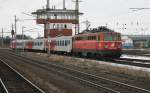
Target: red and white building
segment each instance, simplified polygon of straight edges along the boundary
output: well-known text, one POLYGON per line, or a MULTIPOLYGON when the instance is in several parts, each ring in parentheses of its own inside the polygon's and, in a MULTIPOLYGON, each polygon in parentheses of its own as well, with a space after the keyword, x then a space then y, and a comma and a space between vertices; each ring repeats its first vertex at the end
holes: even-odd
MULTIPOLYGON (((39 24, 44 24, 44 38, 47 38, 48 36, 48 34, 51 38, 61 36, 72 36, 73 34, 73 30, 76 24, 78 24, 77 20, 76 19, 76 10, 60 9, 38 9, 37 11, 32 13, 33 14, 37 16, 37 18, 36 23, 39 24)), ((81 12, 80 15, 82 14, 81 12)))

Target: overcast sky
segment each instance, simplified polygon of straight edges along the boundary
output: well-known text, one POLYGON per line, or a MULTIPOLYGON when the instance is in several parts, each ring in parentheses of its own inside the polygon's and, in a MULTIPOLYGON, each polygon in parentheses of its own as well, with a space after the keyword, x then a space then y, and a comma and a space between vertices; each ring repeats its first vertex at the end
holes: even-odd
MULTIPOLYGON (((142 8, 140 7, 150 8, 150 0, 82 0, 82 2, 80 4, 80 11, 84 13, 84 15, 80 17, 81 24, 82 30, 85 26, 82 22, 82 21, 89 20, 91 23, 91 27, 96 27, 102 25, 106 25, 107 23, 107 26, 115 30, 124 34, 139 34, 141 35, 146 34, 150 34, 150 9, 144 10, 142 10, 134 12, 128 8, 135 8, 133 7, 142 8)), ((36 18, 32 17, 22 14, 22 12, 29 13, 29 14, 37 9, 39 9, 46 5, 46 0, 0 0, 0 28, 4 27, 4 31, 9 31, 11 28, 11 24, 14 23, 14 15, 18 15, 17 16, 20 20, 25 19, 34 19, 36 18)), ((27 27, 26 29, 37 28, 36 31, 32 32, 26 32, 27 35, 31 35, 35 37, 39 35, 43 35, 42 27, 36 25, 35 20, 26 20, 22 21, 18 21, 18 30, 17 28, 18 33, 21 33, 21 26, 23 25, 27 27)), ((56 8, 62 8, 62 1, 64 0, 50 0, 50 5, 56 5, 56 8)), ((74 8, 74 3, 71 1, 73 0, 66 0, 66 4, 67 8, 74 8)))

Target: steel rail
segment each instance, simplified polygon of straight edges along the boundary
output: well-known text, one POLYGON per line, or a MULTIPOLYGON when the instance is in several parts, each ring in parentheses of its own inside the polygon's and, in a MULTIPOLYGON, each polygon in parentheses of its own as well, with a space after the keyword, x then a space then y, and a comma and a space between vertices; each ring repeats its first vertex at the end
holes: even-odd
MULTIPOLYGON (((62 73, 62 71, 56 71, 56 67, 53 71, 53 69, 49 67, 48 68, 46 64, 43 65, 36 62, 32 60, 32 62, 30 59, 30 64, 35 65, 42 68, 49 70, 47 71, 52 71, 56 73, 56 72, 62 75, 68 76, 68 77, 81 81, 79 82, 87 83, 85 84, 93 87, 94 87, 98 89, 103 89, 107 91, 108 93, 108 91, 112 93, 121 93, 110 88, 105 87, 101 85, 99 85, 90 81, 86 80, 83 79, 76 76, 65 74, 67 73, 62 73)), ((22 60, 22 63, 24 59, 20 59, 22 58, 19 59, 22 60)), ((13 59, 15 56, 17 55, 13 56, 13 59)), ((4 59, 8 61, 6 58, 4 59)), ((16 58, 17 58, 17 57, 16 56, 16 58)), ((29 59, 28 58, 28 60, 29 60, 29 59)), ((29 64, 29 61, 28 62, 29 64)))
POLYGON ((120 58, 116 59, 113 60, 122 60, 133 61, 137 61, 145 63, 148 62, 150 63, 150 60, 139 59, 129 58, 120 58))
MULTIPOLYGON (((55 67, 55 69, 49 68, 51 69, 47 68, 48 69, 52 71, 53 69, 53 72, 56 72, 62 75, 64 75, 70 77, 70 78, 78 80, 83 83, 86 83, 86 86, 88 83, 88 86, 94 87, 98 89, 104 89, 108 92, 108 91, 112 93, 120 93, 120 92, 107 87, 101 85, 93 82, 92 81, 83 79, 77 76, 71 75, 72 74, 67 74, 64 72, 58 70, 57 72, 55 67)), ((44 66, 43 66, 44 68, 46 67, 44 66)), ((103 90, 103 91, 104 91, 105 90, 103 90)))
POLYGON ((2 86, 3 90, 0 90, 5 93, 10 93, 8 91, 1 78, 0 79, 1 88, 2 86))
MULTIPOLYGON (((106 62, 117 63, 117 64, 123 64, 123 65, 132 65, 132 66, 145 67, 145 68, 150 68, 150 60, 141 60, 141 59, 128 59, 128 58, 118 58, 118 59, 112 59, 112 58, 103 58, 103 59, 92 59, 92 58, 87 58, 88 60, 95 60, 95 61, 106 61, 106 62), (136 60, 137 62, 135 62, 136 60)), ((82 59, 82 57, 76 57, 78 59, 78 58, 81 58, 82 59)), ((27 56, 25 54, 22 55, 27 56)), ((72 57, 72 56, 69 56, 69 57, 72 57)), ((64 55, 65 57, 66 55, 64 55)), ((68 56, 67 57, 68 57, 68 56)))
MULTIPOLYGON (((75 70, 69 68, 65 68, 65 69, 78 72, 78 73, 90 76, 91 77, 93 77, 99 79, 107 80, 107 81, 115 83, 126 86, 126 87, 135 88, 135 89, 145 91, 146 93, 150 93, 150 91, 145 89, 134 86, 127 84, 115 81, 101 77, 96 76, 91 74, 86 73, 75 70)), ((22 55, 22 57, 27 59, 30 60, 31 60, 31 58, 23 57, 22 55)), ((33 60, 32 58, 32 61, 36 61, 37 63, 37 60, 33 60)), ((53 64, 50 65, 54 65, 57 66, 59 65, 53 64)), ((60 67, 64 69, 64 67, 58 66, 60 67)), ((47 62, 46 64, 50 64, 50 63, 47 62)))
POLYGON ((26 78, 16 70, 9 65, 3 60, 0 58, 0 61, 3 63, 13 71, 16 73, 18 74, 16 75, 22 76, 20 77, 26 81, 24 82, 26 82, 32 86, 38 91, 41 93, 46 93, 44 91, 34 84, 26 78))
POLYGON ((121 58, 119 59, 114 59, 113 62, 114 63, 122 64, 134 66, 148 68, 150 68, 150 59, 149 61, 147 60, 141 60, 135 59, 137 60, 125 58, 121 58))

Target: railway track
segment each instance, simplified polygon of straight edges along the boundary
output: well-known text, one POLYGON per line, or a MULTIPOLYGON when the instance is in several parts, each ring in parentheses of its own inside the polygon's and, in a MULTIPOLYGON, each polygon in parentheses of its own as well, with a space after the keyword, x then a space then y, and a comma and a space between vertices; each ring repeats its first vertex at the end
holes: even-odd
POLYGON ((49 62, 42 62, 34 59, 30 59, 30 58, 14 54, 10 53, 12 54, 9 53, 9 56, 7 53, 7 56, 11 57, 11 61, 12 60, 16 59, 21 61, 22 62, 28 63, 35 66, 42 68, 49 71, 50 72, 52 72, 68 78, 74 80, 81 82, 82 84, 90 86, 100 90, 101 92, 99 93, 150 93, 150 91, 145 89, 144 89, 134 86, 126 84, 112 80, 101 77, 100 77, 90 74, 76 70, 66 67, 56 64, 49 62))
POLYGON ((8 92, 2 80, 1 79, 0 77, 0 93, 8 93, 8 92))
POLYGON ((121 58, 117 59, 113 59, 113 63, 123 64, 128 65, 136 66, 141 67, 150 68, 150 60, 146 60, 136 59, 124 58, 121 58))
MULTIPOLYGON (((96 60, 110 62, 115 63, 127 65, 129 65, 141 67, 150 68, 150 60, 137 59, 125 58, 112 59, 110 58, 98 58, 100 59, 92 58, 85 58, 90 60, 94 60, 98 61, 96 60)), ((71 57, 73 56, 71 55, 67 55, 68 58, 68 56, 71 57)), ((81 59, 84 57, 75 57, 77 58, 81 58, 81 59)), ((66 56, 66 55, 62 55, 65 56, 66 56)), ((24 56, 26 56, 25 54, 24 56)), ((11 51, 11 50, 10 49, 10 51, 11 51)))
POLYGON ((0 91, 1 89, 0 93, 46 93, 43 91, 39 88, 24 77, 18 72, 10 66, 4 61, 1 59, 0 60, 0 85, 1 83, 0 87, 0 91))

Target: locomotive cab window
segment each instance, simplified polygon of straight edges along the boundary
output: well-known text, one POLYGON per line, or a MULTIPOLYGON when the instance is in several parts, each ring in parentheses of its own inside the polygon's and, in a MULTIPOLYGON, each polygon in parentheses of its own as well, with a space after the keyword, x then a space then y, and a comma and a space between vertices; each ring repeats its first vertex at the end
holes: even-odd
POLYGON ((104 33, 104 40, 107 41, 114 41, 121 40, 121 38, 119 34, 117 33, 104 33))
POLYGON ((98 37, 98 41, 100 41, 101 40, 99 35, 98 37))

